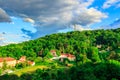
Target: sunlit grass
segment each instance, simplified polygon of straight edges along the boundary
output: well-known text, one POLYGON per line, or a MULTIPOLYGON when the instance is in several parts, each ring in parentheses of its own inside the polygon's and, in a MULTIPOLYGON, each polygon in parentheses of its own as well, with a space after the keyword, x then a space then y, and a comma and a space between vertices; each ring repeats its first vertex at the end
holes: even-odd
POLYGON ((41 66, 32 66, 20 69, 15 71, 13 74, 15 74, 19 76, 23 74, 24 73, 26 73, 34 71, 38 69, 40 69, 49 68, 47 66, 43 66, 39 65, 41 66))

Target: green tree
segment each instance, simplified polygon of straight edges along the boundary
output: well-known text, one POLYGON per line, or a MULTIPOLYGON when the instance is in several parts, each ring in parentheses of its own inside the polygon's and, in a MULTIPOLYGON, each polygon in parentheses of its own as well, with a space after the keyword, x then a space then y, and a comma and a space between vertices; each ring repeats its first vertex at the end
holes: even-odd
POLYGON ((99 57, 98 50, 99 49, 95 47, 91 47, 89 50, 88 56, 86 56, 94 62, 100 62, 101 61, 99 57))
POLYGON ((3 62, 2 69, 5 70, 7 69, 7 63, 5 59, 3 62))

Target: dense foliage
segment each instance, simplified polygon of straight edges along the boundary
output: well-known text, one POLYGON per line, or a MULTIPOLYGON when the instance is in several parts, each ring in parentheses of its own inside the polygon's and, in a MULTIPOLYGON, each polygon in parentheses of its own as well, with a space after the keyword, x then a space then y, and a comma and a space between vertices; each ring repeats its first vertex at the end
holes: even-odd
POLYGON ((10 80, 8 79, 15 80, 120 80, 120 64, 119 62, 114 60, 111 60, 107 62, 103 62, 98 64, 86 63, 82 65, 75 67, 70 68, 66 68, 62 69, 64 68, 59 69, 55 68, 50 69, 46 69, 40 70, 42 69, 37 69, 37 70, 31 73, 27 73, 23 74, 19 77, 19 76, 13 74, 9 75, 5 74, 7 75, 0 76, 0 80, 10 80))
MULTIPOLYGON (((87 55, 91 55, 91 52, 93 52, 93 53, 97 51, 98 52, 96 48, 99 45, 103 46, 98 50, 100 51, 105 50, 109 51, 108 53, 114 54, 114 53, 110 51, 115 51, 115 53, 119 53, 120 51, 118 50, 120 46, 120 29, 115 29, 113 30, 100 30, 88 31, 84 31, 80 32, 78 31, 65 33, 61 33, 55 34, 48 36, 48 35, 44 37, 34 40, 28 41, 29 42, 25 42, 18 44, 12 44, 7 46, 1 47, 0 48, 0 57, 4 57, 8 56, 16 58, 20 58, 23 54, 24 55, 30 58, 35 58, 37 57, 39 52, 42 51, 43 55, 46 55, 47 51, 52 50, 50 49, 55 49, 61 52, 72 53, 72 54, 77 53, 83 53, 83 54, 87 53, 87 55)), ((105 58, 105 56, 109 54, 105 53, 103 56, 101 53, 102 57, 100 58, 105 58)), ((120 54, 115 54, 118 55, 120 54)))
MULTIPOLYGON (((0 57, 4 57, 8 56, 13 57, 17 59, 24 55, 27 56, 28 59, 38 61, 40 60, 35 60, 39 57, 43 58, 44 59, 48 59, 52 57, 49 51, 52 50, 56 50, 58 55, 60 55, 60 53, 67 53, 74 54, 76 57, 75 63, 74 61, 75 66, 69 69, 64 69, 60 70, 54 69, 42 70, 38 70, 32 73, 28 74, 24 74, 20 77, 18 77, 22 80, 66 80, 119 80, 120 78, 120 34, 120 29, 114 29, 112 30, 101 30, 87 31, 83 31, 81 32, 77 31, 65 33, 61 33, 49 35, 46 36, 38 39, 25 42, 18 44, 13 44, 2 47, 0 47, 0 57), (51 71, 54 70, 56 71, 51 71)), ((15 75, 6 75, 1 77, 5 77, 5 78, 13 76, 16 80, 19 78, 15 75)))

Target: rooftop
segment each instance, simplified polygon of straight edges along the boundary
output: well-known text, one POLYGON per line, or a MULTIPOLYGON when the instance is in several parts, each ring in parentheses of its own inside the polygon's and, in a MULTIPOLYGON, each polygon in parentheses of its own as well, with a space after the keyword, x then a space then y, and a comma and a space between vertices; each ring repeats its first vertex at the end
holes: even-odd
POLYGON ((0 58, 0 62, 7 61, 14 61, 16 59, 9 57, 5 57, 7 58, 0 58))

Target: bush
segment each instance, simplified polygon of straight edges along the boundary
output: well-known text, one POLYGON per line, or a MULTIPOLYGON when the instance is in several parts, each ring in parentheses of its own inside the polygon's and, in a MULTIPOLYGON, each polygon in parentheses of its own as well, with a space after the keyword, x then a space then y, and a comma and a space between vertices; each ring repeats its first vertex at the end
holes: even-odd
POLYGON ((15 68, 19 69, 24 68, 30 65, 26 62, 24 62, 16 64, 15 68))

